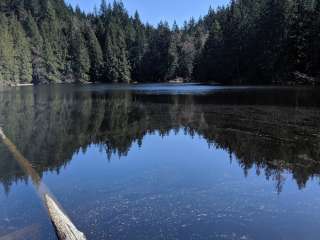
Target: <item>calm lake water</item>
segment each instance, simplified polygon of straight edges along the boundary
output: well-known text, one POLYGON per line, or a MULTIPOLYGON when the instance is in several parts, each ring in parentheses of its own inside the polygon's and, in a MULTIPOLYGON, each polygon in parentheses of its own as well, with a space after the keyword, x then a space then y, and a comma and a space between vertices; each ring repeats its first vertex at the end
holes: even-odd
MULTIPOLYGON (((180 85, 148 84, 135 86, 121 85, 100 85, 80 86, 74 85, 26 87, 0 91, 0 125, 6 134, 28 160, 77 226, 91 240, 113 239, 118 240, 201 240, 221 239, 234 240, 319 240, 320 231, 320 89, 304 88, 252 87, 226 87, 210 85, 180 85)), ((16 239, 56 239, 51 223, 30 179, 23 171, 2 142, 0 142, 0 238, 9 234, 16 239)))

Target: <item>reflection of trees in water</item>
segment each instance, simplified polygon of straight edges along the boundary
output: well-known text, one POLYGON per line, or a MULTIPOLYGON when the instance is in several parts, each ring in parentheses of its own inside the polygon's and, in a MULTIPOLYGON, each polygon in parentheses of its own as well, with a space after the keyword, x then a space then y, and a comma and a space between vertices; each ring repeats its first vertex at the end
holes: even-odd
MULTIPOLYGON (((171 95, 146 95, 125 91, 117 91, 104 94, 97 92, 71 90, 54 87, 34 90, 19 90, 7 92, 0 95, 0 123, 4 128, 7 134, 17 145, 20 150, 31 162, 40 175, 46 171, 54 171, 58 172, 69 163, 74 153, 81 149, 85 150, 91 144, 99 144, 105 149, 109 157, 113 154, 126 155, 135 141, 141 145, 144 135, 156 132, 165 137, 172 130, 183 129, 189 135, 199 134, 205 138, 211 146, 223 149, 235 155, 237 160, 246 173, 255 166, 257 174, 264 173, 268 179, 272 179, 276 181, 278 191, 280 191, 284 181, 283 172, 289 171, 302 189, 310 178, 319 176, 320 170, 320 137, 319 133, 320 125, 320 112, 310 108, 276 107, 252 105, 248 99, 236 98, 237 106, 230 102, 224 105, 219 104, 219 98, 211 96, 171 95)), ((26 177, 0 143, 0 180, 8 191, 11 184, 16 181, 22 180, 27 181, 26 177)))

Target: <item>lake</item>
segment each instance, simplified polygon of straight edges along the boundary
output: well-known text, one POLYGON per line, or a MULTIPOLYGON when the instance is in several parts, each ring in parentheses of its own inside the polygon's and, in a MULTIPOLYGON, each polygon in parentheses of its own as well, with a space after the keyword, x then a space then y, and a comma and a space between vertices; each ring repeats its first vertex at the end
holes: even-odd
MULTIPOLYGON (((201 240, 215 239, 240 240, 315 240, 320 238, 320 90, 316 88, 266 87, 230 87, 195 84, 145 84, 141 85, 61 85, 13 88, 0 91, 0 125, 7 136, 30 163, 76 225, 91 240, 111 239, 118 240, 201 240)), ((30 178, 23 170, 4 144, 0 140, 0 239, 13 239, 1 236, 10 236, 14 239, 56 239, 54 230, 30 178)))

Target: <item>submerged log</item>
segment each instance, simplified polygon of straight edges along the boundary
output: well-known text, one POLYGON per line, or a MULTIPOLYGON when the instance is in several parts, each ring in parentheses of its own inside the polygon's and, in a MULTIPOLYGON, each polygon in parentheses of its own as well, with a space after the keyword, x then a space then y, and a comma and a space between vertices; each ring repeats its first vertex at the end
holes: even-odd
POLYGON ((11 140, 7 138, 2 129, 0 127, 0 139, 12 154, 14 158, 27 175, 31 177, 32 181, 35 186, 40 197, 43 201, 48 210, 49 216, 55 228, 59 240, 87 240, 84 234, 78 230, 67 216, 61 209, 57 203, 50 196, 50 192, 46 185, 42 182, 39 175, 30 163, 22 154, 11 140))
POLYGON ((57 235, 60 240, 86 240, 86 238, 84 234, 77 229, 71 221, 63 212, 59 207, 57 203, 47 194, 45 196, 45 202, 52 222, 56 230, 57 235))

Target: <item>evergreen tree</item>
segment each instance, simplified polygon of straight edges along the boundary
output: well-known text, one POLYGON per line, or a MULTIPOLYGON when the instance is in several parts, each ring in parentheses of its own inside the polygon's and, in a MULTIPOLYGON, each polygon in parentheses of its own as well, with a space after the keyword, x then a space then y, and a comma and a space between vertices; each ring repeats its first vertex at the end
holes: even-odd
POLYGON ((134 30, 134 37, 129 46, 129 59, 132 70, 132 79, 136 81, 140 81, 143 77, 141 71, 142 71, 143 63, 143 57, 146 51, 147 40, 144 26, 142 23, 138 12, 135 12, 132 24, 132 26, 134 30))
POLYGON ((95 34, 91 28, 91 26, 87 23, 85 26, 84 34, 86 46, 88 50, 88 53, 90 61, 90 65, 89 74, 91 82, 101 81, 102 77, 103 57, 103 55, 101 47, 95 34))
POLYGON ((298 0, 294 6, 294 10, 292 18, 292 22, 289 29, 288 40, 288 52, 289 58, 288 60, 290 71, 296 70, 305 73, 307 69, 306 63, 307 57, 308 39, 308 35, 312 32, 306 31, 310 25, 310 23, 307 19, 309 13, 305 7, 304 1, 298 0))
POLYGON ((190 80, 192 76, 194 65, 196 53, 195 41, 193 37, 189 36, 185 36, 182 40, 178 46, 178 64, 177 75, 182 78, 185 79, 190 80))
POLYGON ((162 81, 168 80, 169 74, 168 76, 168 71, 172 62, 173 62, 173 58, 169 56, 169 51, 171 39, 171 32, 168 23, 164 22, 165 23, 161 22, 156 30, 152 31, 150 38, 149 45, 148 49, 145 55, 143 60, 144 64, 143 73, 147 81, 161 82, 162 81))
POLYGON ((104 76, 108 82, 124 82, 128 83, 131 79, 130 72, 131 67, 130 66, 128 58, 128 53, 126 48, 126 44, 125 40, 124 33, 118 23, 113 22, 109 22, 106 35, 104 59, 105 63, 104 68, 104 76))
POLYGON ((28 16, 26 20, 24 26, 25 24, 26 33, 28 37, 30 40, 32 64, 32 79, 34 83, 40 83, 45 81, 46 72, 45 65, 43 57, 43 39, 41 35, 37 24, 34 18, 31 14, 28 14, 28 16))
POLYGON ((28 83, 32 82, 32 60, 31 55, 30 46, 29 42, 21 25, 15 18, 12 19, 11 28, 13 40, 14 52, 15 52, 14 57, 14 65, 15 63, 17 69, 15 73, 16 82, 21 83, 28 83))
POLYGON ((199 59, 198 63, 195 67, 194 75, 198 81, 208 81, 212 80, 219 81, 220 78, 223 78, 223 72, 221 71, 223 66, 222 60, 223 56, 222 57, 223 41, 223 36, 221 26, 219 22, 216 19, 212 26, 212 28, 209 34, 208 40, 206 42, 201 55, 199 59))
POLYGON ((285 9, 287 1, 285 0, 265 0, 262 6, 262 10, 258 20, 258 24, 257 35, 258 39, 256 39, 258 43, 257 47, 258 51, 256 55, 256 62, 258 65, 258 72, 263 81, 265 81, 261 83, 273 83, 281 79, 283 71, 282 67, 284 67, 282 59, 283 49, 283 45, 285 38, 286 16, 286 9, 285 9))
POLYGON ((75 82, 86 82, 90 80, 89 72, 90 70, 90 63, 89 54, 85 44, 85 41, 82 32, 81 26, 77 19, 74 19, 72 28, 70 49, 71 63, 74 78, 75 77, 75 82))
POLYGON ((0 45, 0 81, 3 83, 15 83, 16 80, 14 76, 15 74, 15 68, 14 70, 15 64, 14 57, 15 53, 14 48, 14 40, 9 28, 9 20, 5 15, 1 14, 0 15, 0 34, 1 38, 0 45))
POLYGON ((62 79, 61 72, 58 70, 62 68, 63 61, 59 60, 58 49, 63 49, 59 47, 59 42, 58 37, 59 35, 58 30, 58 26, 59 26, 53 6, 49 0, 44 0, 41 5, 43 10, 42 14, 44 15, 44 20, 40 22, 40 28, 41 34, 44 40, 42 52, 42 56, 44 61, 45 69, 45 77, 46 81, 51 82, 61 82, 62 79))

